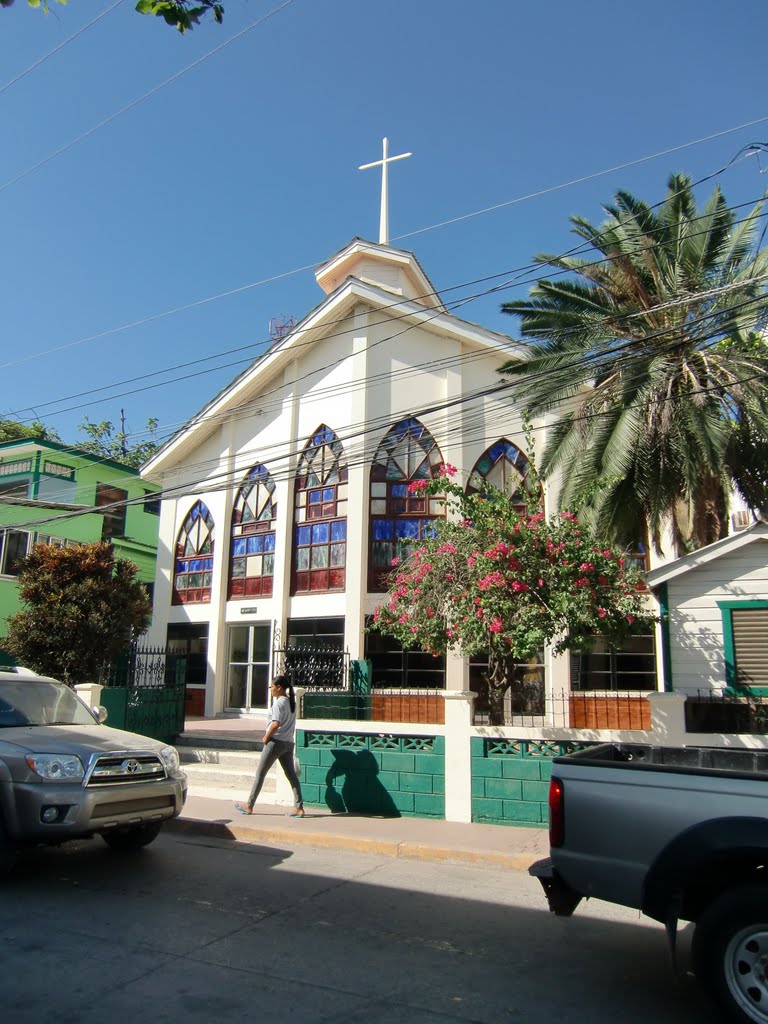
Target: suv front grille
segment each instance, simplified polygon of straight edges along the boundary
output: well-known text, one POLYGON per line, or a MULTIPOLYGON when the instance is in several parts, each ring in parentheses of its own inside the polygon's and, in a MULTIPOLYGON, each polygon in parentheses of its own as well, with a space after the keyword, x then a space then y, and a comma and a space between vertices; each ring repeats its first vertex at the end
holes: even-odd
POLYGON ((89 768, 85 781, 85 786, 93 786, 142 782, 166 779, 166 772, 164 766, 158 755, 151 753, 121 753, 98 756, 89 768))

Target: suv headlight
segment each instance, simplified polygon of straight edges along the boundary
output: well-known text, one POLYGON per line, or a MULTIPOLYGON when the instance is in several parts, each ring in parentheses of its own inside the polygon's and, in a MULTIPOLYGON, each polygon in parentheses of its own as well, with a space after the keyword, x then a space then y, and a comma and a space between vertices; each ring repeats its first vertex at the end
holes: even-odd
POLYGON ((65 781, 82 779, 84 775, 83 765, 79 758, 71 755, 55 754, 33 754, 26 757, 26 763, 37 775, 49 781, 65 781))
POLYGON ((164 764, 167 774, 171 774, 175 772, 179 769, 180 762, 177 750, 172 746, 164 746, 160 752, 160 756, 164 764))

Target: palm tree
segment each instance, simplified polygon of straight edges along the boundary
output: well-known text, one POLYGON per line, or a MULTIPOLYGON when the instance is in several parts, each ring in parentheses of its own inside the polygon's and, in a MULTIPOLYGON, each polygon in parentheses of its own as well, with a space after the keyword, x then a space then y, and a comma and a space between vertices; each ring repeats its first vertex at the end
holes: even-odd
POLYGON ((697 209, 689 177, 672 175, 665 200, 655 209, 623 191, 605 209, 609 219, 598 228, 578 216, 571 219, 582 255, 537 256, 537 261, 570 276, 539 280, 526 300, 503 303, 502 311, 521 317, 522 337, 531 341, 527 359, 510 360, 499 372, 512 380, 514 398, 532 414, 555 413, 540 467, 543 477, 561 476, 559 506, 574 509, 602 535, 624 545, 648 536, 659 549, 664 525, 673 525, 677 550, 704 545, 724 535, 730 490, 735 485, 753 508, 768 509, 768 341, 766 337, 768 252, 755 243, 763 214, 761 201, 739 222, 717 187, 701 213, 697 209))

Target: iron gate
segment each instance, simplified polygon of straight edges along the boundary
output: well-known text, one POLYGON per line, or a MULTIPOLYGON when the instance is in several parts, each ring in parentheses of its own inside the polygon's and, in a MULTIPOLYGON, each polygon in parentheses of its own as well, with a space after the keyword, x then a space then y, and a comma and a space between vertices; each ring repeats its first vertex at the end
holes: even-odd
POLYGON ((166 742, 172 742, 184 728, 186 657, 170 652, 164 648, 144 648, 132 647, 127 654, 116 659, 111 666, 100 701, 108 710, 108 725, 122 728, 166 742))
POLYGON ((287 674, 295 687, 302 687, 306 689, 348 689, 350 653, 333 644, 316 642, 296 644, 289 641, 282 642, 280 630, 276 627, 274 631, 273 654, 273 663, 275 674, 287 674))

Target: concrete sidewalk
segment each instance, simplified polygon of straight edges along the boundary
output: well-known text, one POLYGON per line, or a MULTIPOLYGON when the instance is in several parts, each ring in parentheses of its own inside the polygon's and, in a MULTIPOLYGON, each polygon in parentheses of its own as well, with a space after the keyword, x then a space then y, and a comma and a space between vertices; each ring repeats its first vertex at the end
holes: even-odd
POLYGON ((305 818, 290 818, 290 807, 270 804, 257 804, 252 815, 241 815, 230 801, 189 795, 181 816, 165 825, 168 829, 212 836, 244 843, 306 844, 328 848, 341 848, 387 856, 436 861, 457 861, 476 864, 486 864, 525 871, 534 860, 548 856, 548 830, 484 824, 466 824, 411 817, 384 818, 332 813, 323 809, 307 808, 305 818))

